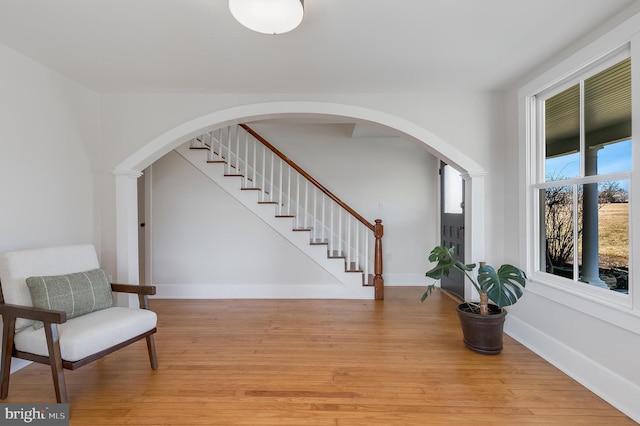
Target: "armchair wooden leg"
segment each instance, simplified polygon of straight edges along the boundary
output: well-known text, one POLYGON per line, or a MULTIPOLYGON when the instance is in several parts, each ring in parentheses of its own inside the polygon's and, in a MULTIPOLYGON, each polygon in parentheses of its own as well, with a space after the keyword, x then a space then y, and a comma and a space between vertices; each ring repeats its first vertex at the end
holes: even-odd
POLYGON ((10 317, 8 318, 3 318, 2 351, 0 365, 0 376, 2 381, 0 388, 0 399, 6 399, 8 395, 8 391, 11 371, 11 361, 13 349, 13 342, 15 330, 15 325, 16 317, 10 317))
POLYGON ((158 362, 155 345, 154 336, 150 335, 146 337, 148 351, 150 360, 151 368, 155 371, 158 367, 158 362))
POLYGON ((52 373, 56 397, 58 403, 68 403, 65 379, 63 369, 62 360, 59 342, 59 338, 57 324, 50 323, 44 325, 49 355, 49 360, 52 373))

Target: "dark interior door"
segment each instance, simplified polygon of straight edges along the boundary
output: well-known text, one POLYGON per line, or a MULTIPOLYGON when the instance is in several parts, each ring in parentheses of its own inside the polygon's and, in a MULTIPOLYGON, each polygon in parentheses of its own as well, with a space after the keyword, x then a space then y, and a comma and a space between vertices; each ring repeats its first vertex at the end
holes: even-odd
MULTIPOLYGON (((441 245, 448 248, 455 247, 455 256, 460 260, 464 262, 464 181, 459 172, 451 166, 442 162, 440 167, 441 195, 441 245)), ((446 291, 461 299, 464 299, 464 274, 458 270, 452 269, 448 277, 443 277, 441 281, 441 287, 446 291)))

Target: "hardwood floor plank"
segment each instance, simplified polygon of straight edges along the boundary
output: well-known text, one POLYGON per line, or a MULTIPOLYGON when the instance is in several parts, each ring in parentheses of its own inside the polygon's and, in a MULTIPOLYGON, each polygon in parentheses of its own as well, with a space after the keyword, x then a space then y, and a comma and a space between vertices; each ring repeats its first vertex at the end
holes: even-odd
MULTIPOLYGON (((419 302, 422 287, 388 287, 383 301, 333 300, 151 300, 151 307, 160 315, 156 340, 160 369, 150 370, 145 343, 140 342, 76 371, 65 371, 71 410, 71 425, 198 425, 215 424, 238 425, 468 425, 627 425, 636 423, 506 335, 503 353, 493 356, 478 355, 464 347, 453 299, 437 293, 425 305, 419 302)), ((32 365, 13 374, 7 402, 50 402, 55 400, 48 366, 32 365)))

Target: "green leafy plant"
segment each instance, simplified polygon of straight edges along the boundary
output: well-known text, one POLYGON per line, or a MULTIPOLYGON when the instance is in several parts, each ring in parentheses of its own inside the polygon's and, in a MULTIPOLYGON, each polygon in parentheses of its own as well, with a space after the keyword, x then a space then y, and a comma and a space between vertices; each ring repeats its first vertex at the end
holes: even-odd
MULTIPOLYGON (((524 271, 510 264, 504 264, 496 271, 491 265, 480 264, 476 278, 472 274, 477 264, 465 264, 454 257, 454 247, 448 248, 436 246, 429 255, 429 262, 436 262, 435 266, 426 272, 426 276, 439 281, 443 276, 448 276, 452 268, 459 270, 469 279, 480 296, 479 304, 466 303, 470 306, 477 305, 477 309, 481 315, 489 315, 489 299, 500 308, 514 304, 523 294, 523 290, 526 284, 527 277, 524 271)), ((422 303, 429 296, 435 287, 435 283, 428 286, 422 297, 422 303)))

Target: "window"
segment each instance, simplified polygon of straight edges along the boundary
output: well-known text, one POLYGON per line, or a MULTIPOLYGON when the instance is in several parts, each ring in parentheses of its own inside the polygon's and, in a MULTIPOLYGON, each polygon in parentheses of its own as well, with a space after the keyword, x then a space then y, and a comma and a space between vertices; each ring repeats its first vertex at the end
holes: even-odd
POLYGON ((631 161, 631 60, 626 53, 598 64, 582 74, 559 84, 535 97, 537 163, 533 186, 537 214, 536 227, 539 236, 537 270, 555 277, 568 285, 598 287, 624 294, 628 293, 629 271, 629 217, 631 161))
POLYGON ((464 194, 463 193, 464 181, 459 171, 449 165, 445 165, 444 168, 443 178, 445 191, 443 195, 443 199, 444 213, 459 214, 463 213, 464 194))

